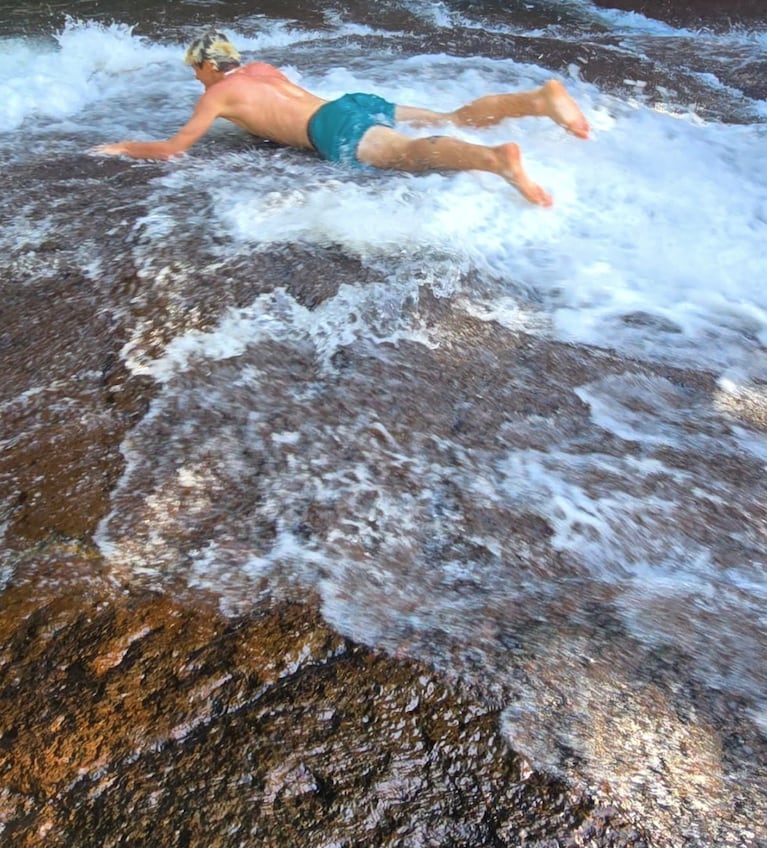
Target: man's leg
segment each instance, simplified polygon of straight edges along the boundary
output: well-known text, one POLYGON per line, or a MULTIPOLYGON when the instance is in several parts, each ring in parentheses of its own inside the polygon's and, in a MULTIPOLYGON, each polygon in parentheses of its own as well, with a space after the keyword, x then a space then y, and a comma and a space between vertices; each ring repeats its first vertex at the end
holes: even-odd
POLYGON ((538 89, 531 91, 484 96, 449 113, 443 113, 417 107, 397 106, 395 114, 396 120, 412 123, 419 126, 428 126, 443 123, 451 123, 456 126, 481 127, 491 126, 505 119, 533 116, 548 117, 575 135, 582 138, 588 137, 589 126, 579 107, 560 82, 556 80, 550 80, 538 89))
POLYGON ((458 139, 442 136, 415 139, 405 136, 393 129, 382 126, 374 126, 365 133, 357 149, 356 155, 360 162, 380 168, 401 170, 407 172, 480 170, 496 174, 504 179, 530 201, 543 206, 551 206, 552 198, 542 187, 532 181, 523 169, 518 145, 509 143, 493 147, 473 144, 458 139))

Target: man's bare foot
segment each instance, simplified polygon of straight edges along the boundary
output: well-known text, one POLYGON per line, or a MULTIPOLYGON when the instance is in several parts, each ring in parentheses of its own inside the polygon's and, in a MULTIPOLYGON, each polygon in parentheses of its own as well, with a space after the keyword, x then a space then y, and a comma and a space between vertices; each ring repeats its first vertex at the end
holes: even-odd
POLYGON ((526 199, 535 204, 547 207, 552 205, 554 199, 541 186, 531 180, 522 166, 520 148, 516 143, 511 142, 493 148, 498 159, 499 167, 498 174, 519 191, 526 199))
POLYGON ((562 83, 556 80, 548 80, 541 89, 545 105, 545 114, 558 124, 577 137, 585 139, 589 137, 589 124, 575 101, 567 91, 562 83))

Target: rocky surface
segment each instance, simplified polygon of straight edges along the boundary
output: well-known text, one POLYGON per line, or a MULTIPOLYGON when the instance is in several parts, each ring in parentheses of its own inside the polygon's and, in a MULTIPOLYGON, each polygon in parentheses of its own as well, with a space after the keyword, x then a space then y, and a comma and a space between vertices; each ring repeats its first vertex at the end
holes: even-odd
POLYGON ((597 5, 607 8, 615 8, 639 13, 678 24, 693 24, 700 22, 719 24, 723 22, 759 20, 764 18, 764 4, 759 0, 703 0, 593 0, 597 5))
POLYGON ((48 554, 56 576, 50 581, 39 565, 29 569, 3 597, 0 630, 0 815, 6 846, 368 845, 471 845, 646 845, 641 835, 621 813, 531 769, 506 748, 498 730, 498 715, 419 664, 387 658, 350 643, 327 628, 311 605, 282 604, 245 617, 225 619, 203 605, 194 608, 164 596, 123 592, 101 573, 99 562, 80 546, 62 545, 48 554))
MULTIPOLYGON (((744 836, 737 846, 764 845, 749 824, 763 790, 761 741, 746 727, 742 703, 711 703, 708 694, 679 687, 687 661, 683 654, 658 656, 651 665, 610 647, 615 622, 594 612, 592 645, 554 616, 549 625, 568 651, 581 639, 584 657, 597 642, 604 650, 581 669, 545 665, 547 633, 531 633, 520 663, 587 708, 578 719, 592 727, 593 745, 622 781, 602 785, 597 796, 531 768, 503 743, 501 714, 482 691, 469 693, 422 664, 365 649, 329 630, 314 604, 265 603, 235 617, 222 617, 212 601, 181 586, 162 595, 142 587, 134 575, 120 575, 105 564, 91 541, 97 525, 114 504, 114 486, 125 470, 120 445, 148 408, 155 391, 151 382, 128 374, 119 357, 129 325, 143 321, 151 338, 164 330, 170 310, 160 296, 129 277, 117 281, 94 309, 94 293, 73 269, 56 265, 56 244, 48 244, 46 274, 29 273, 0 279, 5 308, 0 315, 1 427, 0 480, 6 536, 0 559, 11 582, 0 599, 0 821, 8 845, 90 845, 635 846, 717 845, 705 822, 715 831, 721 818, 706 815, 719 802, 744 836), (680 844, 679 809, 706 805, 680 844), (607 692, 611 708, 590 709, 607 692)), ((540 340, 533 351, 521 340, 496 352, 517 377, 515 402, 540 411, 551 397, 560 415, 580 415, 569 389, 526 395, 519 386, 525 368, 545 374, 553 386, 582 384, 591 353, 540 340)), ((542 702, 524 740, 526 750, 537 751, 541 722, 566 732, 573 722, 563 702, 542 702)), ((473 380, 483 378, 482 353, 493 346, 494 332, 474 322, 461 337, 473 380)), ((472 404, 461 407, 473 433, 494 429, 490 411, 472 404)), ((425 365, 426 374, 440 373, 454 394, 465 381, 443 362, 425 365)), ((675 374, 688 387, 709 391, 707 374, 675 374)), ((186 321, 212 321, 216 291, 209 286, 210 309, 184 315, 186 321)), ((437 387, 417 404, 438 405, 437 387)))
MULTIPOLYGON (((31 186, 15 216, 44 220, 52 195, 78 225, 81 238, 117 242, 113 265, 125 275, 93 285, 67 257, 76 241, 53 233, 38 243, 21 244, 0 269, 0 521, 6 544, 0 551, 0 577, 10 581, 0 598, 0 838, 3 845, 152 846, 307 845, 572 846, 713 845, 716 839, 668 837, 680 807, 722 803, 720 815, 699 819, 736 821, 744 846, 763 846, 763 820, 748 824, 764 795, 764 739, 747 726, 745 702, 683 686, 690 662, 683 650, 659 652, 654 664, 610 650, 613 620, 593 613, 588 622, 605 650, 581 669, 543 670, 564 692, 590 707, 608 690, 612 708, 579 715, 593 729, 594 747, 624 783, 600 787, 597 797, 535 770, 503 743, 500 716, 483 698, 411 660, 371 651, 332 632, 319 616, 316 603, 266 602, 238 617, 224 617, 201 594, 152 592, 108 569, 91 541, 96 525, 111 509, 114 486, 125 468, 119 445, 146 411, 154 392, 151 382, 130 376, 119 359, 122 346, 139 325, 160 350, 167 333, 215 323, 227 296, 235 306, 252 300, 252 276, 277 281, 310 309, 346 278, 359 279, 360 269, 335 256, 326 278, 327 256, 264 257, 248 265, 256 270, 224 292, 212 281, 191 280, 189 297, 173 300, 155 281, 137 278, 123 247, 142 236, 134 221, 144 211, 136 201, 125 221, 114 215, 134 187, 160 170, 91 160, 78 153, 67 159, 4 170, 0 180, 31 186), (73 176, 98 187, 93 194, 69 190, 73 176), (617 796, 631 801, 632 817, 616 803, 617 796), (631 818, 653 829, 652 840, 631 818)), ((556 68, 584 58, 588 79, 636 79, 667 84, 648 62, 595 45, 518 38, 513 49, 533 62, 545 50, 556 68)), ((543 342, 534 348, 504 349, 509 374, 541 369, 554 386, 580 384, 589 353, 543 342)), ((609 3, 673 21, 713 21, 723 3, 616 2, 609 3)), ((511 40, 480 31, 456 50, 506 56, 511 40)), ((12 2, 5 30, 25 32, 31 7, 48 22, 51 5, 12 2)), ((755 97, 765 90, 759 63, 735 67, 723 60, 721 79, 747 77, 755 97)), ((479 434, 494 425, 485 408, 468 397, 455 428, 471 423, 479 434)), ((711 394, 710 374, 674 374, 683 388, 711 394)), ((730 3, 725 13, 747 23, 762 3, 730 3)), ((540 703, 551 727, 567 729, 563 705, 540 703)), ((527 398, 516 382, 515 400, 536 412, 547 411, 540 393, 527 398)), ((486 350, 491 332, 471 325, 464 341, 486 350)), ((743 408, 740 416, 764 428, 764 408, 743 408)), ((675 86, 694 100, 696 85, 681 70, 675 86)), ((164 30, 175 10, 164 4, 154 27, 164 30)), ((579 637, 550 623, 569 650, 579 637)), ((99 2, 76 4, 82 16, 96 15, 99 2)), ((430 50, 449 32, 423 36, 430 50)), ((470 361, 472 378, 482 371, 480 354, 470 361)), ((174 241, 168 267, 186 246, 174 241)), ((537 719, 525 743, 535 751, 537 719)), ((144 1, 135 8, 142 13, 160 5, 144 1)), ((555 411, 576 398, 567 390, 555 411)), ((199 15, 220 15, 221 3, 199 15)))
POLYGON ((90 540, 98 522, 109 511, 111 490, 124 468, 119 442, 149 406, 152 384, 129 376, 120 363, 121 326, 109 308, 95 312, 84 280, 66 269, 61 274, 0 279, 5 307, 0 317, 0 367, 4 374, 0 420, 4 441, 0 457, 5 545, 0 562, 12 577, 0 600, 0 830, 3 846, 25 846, 421 846, 643 846, 650 843, 619 807, 536 771, 506 747, 499 730, 499 714, 421 664, 376 653, 340 637, 323 623, 314 604, 263 604, 245 616, 225 618, 200 595, 194 600, 144 591, 109 571, 90 540))

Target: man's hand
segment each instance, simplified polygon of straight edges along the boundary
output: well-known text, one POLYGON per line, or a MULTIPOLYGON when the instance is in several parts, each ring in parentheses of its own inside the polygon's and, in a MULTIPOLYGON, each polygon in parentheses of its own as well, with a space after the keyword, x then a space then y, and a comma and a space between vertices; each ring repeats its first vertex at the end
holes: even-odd
POLYGON ((128 155, 125 143, 121 142, 116 143, 108 143, 98 145, 88 150, 89 155, 128 155))
POLYGON ((177 142, 178 134, 174 139, 159 141, 126 141, 99 145, 87 151, 92 155, 120 155, 137 159, 166 160, 183 152, 186 148, 177 142))

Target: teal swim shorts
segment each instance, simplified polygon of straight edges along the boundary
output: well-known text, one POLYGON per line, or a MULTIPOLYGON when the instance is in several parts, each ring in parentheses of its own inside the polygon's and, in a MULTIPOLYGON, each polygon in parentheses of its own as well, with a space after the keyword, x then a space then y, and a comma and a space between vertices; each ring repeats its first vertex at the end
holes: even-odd
POLYGON ((363 93, 349 93, 320 107, 310 119, 307 128, 310 141, 321 157, 330 161, 359 166, 356 152, 363 135, 373 126, 381 126, 394 127, 396 105, 376 95, 363 93))

